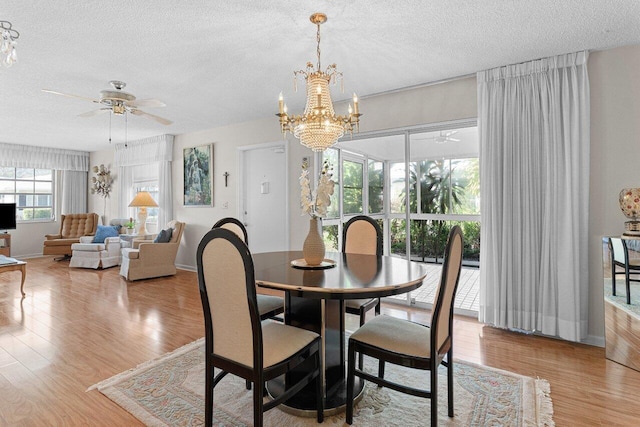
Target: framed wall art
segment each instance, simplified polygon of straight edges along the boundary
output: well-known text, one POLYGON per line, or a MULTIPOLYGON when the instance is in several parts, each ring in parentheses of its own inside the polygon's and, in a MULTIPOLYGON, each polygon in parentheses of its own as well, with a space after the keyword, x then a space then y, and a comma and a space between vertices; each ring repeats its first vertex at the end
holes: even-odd
POLYGON ((212 180, 213 174, 213 144, 207 144, 183 149, 183 173, 184 179, 183 202, 184 206, 204 206, 208 207, 213 206, 213 184, 212 180))

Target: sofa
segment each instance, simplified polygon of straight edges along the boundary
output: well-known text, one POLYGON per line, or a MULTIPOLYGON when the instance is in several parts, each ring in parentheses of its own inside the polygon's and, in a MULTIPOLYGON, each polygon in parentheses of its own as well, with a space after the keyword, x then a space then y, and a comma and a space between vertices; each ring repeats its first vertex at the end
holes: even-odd
POLYGON ((71 245, 80 242, 80 237, 85 236, 91 236, 95 235, 99 221, 99 216, 95 213, 83 213, 81 214, 65 214, 61 215, 60 230, 58 234, 49 234, 45 235, 45 240, 43 244, 43 255, 60 255, 65 258, 71 257, 72 252, 71 245))
POLYGON ((167 224, 164 231, 171 229, 171 237, 169 241, 164 243, 156 242, 153 240, 133 240, 132 244, 133 248, 125 248, 121 249, 122 255, 120 274, 127 280, 131 281, 172 275, 176 275, 175 261, 180 244, 185 224, 185 223, 174 220, 167 224))

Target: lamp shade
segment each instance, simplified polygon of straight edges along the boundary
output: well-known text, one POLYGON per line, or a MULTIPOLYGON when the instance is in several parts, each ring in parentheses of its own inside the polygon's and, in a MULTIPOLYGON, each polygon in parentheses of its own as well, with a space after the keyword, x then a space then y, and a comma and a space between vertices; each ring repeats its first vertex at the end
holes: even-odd
POLYGON ((129 205, 129 207, 158 207, 158 205, 149 193, 145 191, 142 191, 137 193, 135 197, 129 205))

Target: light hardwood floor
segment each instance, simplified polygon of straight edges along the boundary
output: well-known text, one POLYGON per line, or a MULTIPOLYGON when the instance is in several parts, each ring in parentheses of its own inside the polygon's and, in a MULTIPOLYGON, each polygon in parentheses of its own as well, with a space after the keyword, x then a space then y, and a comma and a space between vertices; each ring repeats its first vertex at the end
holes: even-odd
MULTIPOLYGON (((84 269, 70 269, 67 262, 56 262, 49 257, 28 260, 24 299, 19 295, 20 272, 0 274, 0 424, 14 426, 60 425, 136 426, 139 422, 97 391, 85 391, 93 384, 204 336, 202 313, 195 272, 179 271, 175 277, 128 283, 121 279, 116 268, 99 271, 84 269)), ((512 333, 484 326, 470 318, 456 316, 454 328, 455 358, 546 379, 550 382, 556 426, 613 425, 639 425, 640 421, 640 373, 604 359, 604 349, 544 338, 512 333)), ((429 321, 429 313, 421 310, 406 310, 396 305, 384 304, 383 313, 424 322, 429 321)), ((349 319, 350 325, 356 325, 355 319, 349 319)))

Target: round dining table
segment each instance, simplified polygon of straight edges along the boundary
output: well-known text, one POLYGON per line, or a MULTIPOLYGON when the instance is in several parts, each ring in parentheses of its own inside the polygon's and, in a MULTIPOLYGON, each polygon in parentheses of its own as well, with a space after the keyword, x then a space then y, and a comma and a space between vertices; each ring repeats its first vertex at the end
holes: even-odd
MULTIPOLYGON (((322 337, 323 349, 325 414, 330 415, 344 410, 346 401, 345 300, 384 297, 408 292, 421 286, 426 275, 426 268, 421 264, 397 257, 328 252, 322 268, 300 268, 303 256, 302 251, 284 251, 253 254, 254 267, 256 284, 260 287, 283 291, 285 296, 285 323, 316 332, 322 337)), ((284 403, 291 412, 301 415, 315 416, 315 388, 310 385, 284 403)), ((292 372, 285 377, 269 382, 267 388, 270 394, 277 396, 286 388, 288 381, 305 374, 305 366, 297 372, 292 372)), ((364 382, 356 378, 356 397, 363 390, 364 382)))

